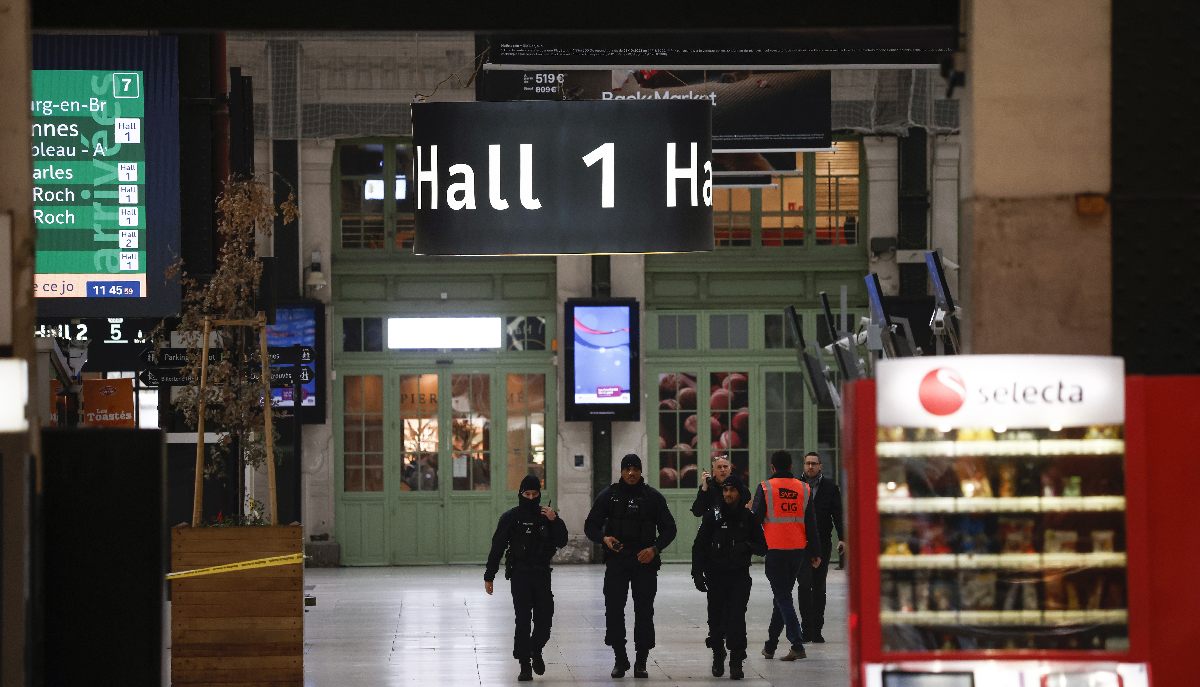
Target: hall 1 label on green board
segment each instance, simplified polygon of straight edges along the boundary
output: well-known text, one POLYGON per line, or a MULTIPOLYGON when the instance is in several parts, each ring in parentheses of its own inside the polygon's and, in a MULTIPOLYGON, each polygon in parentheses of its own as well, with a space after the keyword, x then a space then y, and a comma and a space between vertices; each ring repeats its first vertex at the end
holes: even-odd
POLYGON ((146 213, 146 148, 144 79, 142 71, 36 70, 32 73, 31 138, 34 219, 37 233, 35 294, 39 297, 138 298, 146 296, 146 255, 152 224, 146 213))

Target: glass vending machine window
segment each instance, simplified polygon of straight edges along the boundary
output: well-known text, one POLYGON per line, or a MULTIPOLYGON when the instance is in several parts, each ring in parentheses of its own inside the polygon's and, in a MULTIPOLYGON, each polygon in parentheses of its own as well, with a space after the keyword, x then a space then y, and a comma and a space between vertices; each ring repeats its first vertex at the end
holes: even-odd
POLYGON ((1044 429, 962 428, 946 431, 926 428, 880 427, 878 435, 881 599, 884 650, 890 651, 1069 650, 1124 650, 1128 644, 1124 510, 1124 444, 1120 425, 1044 429))
POLYGON ((905 671, 883 671, 882 676, 883 687, 975 687, 974 672, 927 672, 905 671))

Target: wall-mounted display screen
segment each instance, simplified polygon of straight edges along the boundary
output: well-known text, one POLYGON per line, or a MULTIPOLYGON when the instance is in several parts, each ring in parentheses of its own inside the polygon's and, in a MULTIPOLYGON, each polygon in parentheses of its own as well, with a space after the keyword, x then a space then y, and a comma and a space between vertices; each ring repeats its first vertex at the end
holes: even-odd
POLYGON ((167 266, 178 256, 180 232, 178 86, 175 39, 78 36, 35 37, 30 108, 34 224, 37 232, 35 291, 42 316, 169 316, 179 310, 179 282, 163 277, 167 266))
POLYGON ((640 348, 638 303, 632 299, 578 299, 568 300, 564 306, 566 383, 566 420, 583 421, 599 419, 618 420, 638 420, 640 415, 638 352, 640 348))
POLYGON ((318 302, 276 306, 276 323, 268 326, 268 347, 273 359, 272 367, 281 370, 299 371, 298 385, 272 387, 272 402, 276 407, 289 408, 296 407, 298 398, 301 409, 301 420, 306 423, 323 423, 325 418, 323 361, 324 335, 324 306, 318 302))

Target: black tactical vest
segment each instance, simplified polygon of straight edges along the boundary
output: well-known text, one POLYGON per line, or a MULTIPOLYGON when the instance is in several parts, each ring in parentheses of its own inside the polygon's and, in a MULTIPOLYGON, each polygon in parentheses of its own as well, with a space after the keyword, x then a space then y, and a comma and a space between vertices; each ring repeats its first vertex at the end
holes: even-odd
POLYGON ((523 515, 519 513, 513 522, 506 559, 506 568, 526 569, 548 565, 549 558, 553 555, 554 548, 551 544, 548 522, 543 517, 523 515))
POLYGON ((656 514, 650 512, 650 501, 646 489, 630 490, 614 489, 609 493, 611 498, 609 515, 606 523, 605 534, 616 537, 622 544, 625 550, 633 553, 653 545, 656 539, 656 514))

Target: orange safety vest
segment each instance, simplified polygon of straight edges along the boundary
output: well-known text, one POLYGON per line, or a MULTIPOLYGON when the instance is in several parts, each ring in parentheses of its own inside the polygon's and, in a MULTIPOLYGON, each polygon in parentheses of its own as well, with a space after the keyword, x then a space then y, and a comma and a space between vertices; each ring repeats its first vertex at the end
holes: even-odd
POLYGON ((765 513, 763 527, 768 549, 785 550, 803 549, 807 547, 807 536, 805 524, 805 510, 811 494, 811 486, 796 478, 772 478, 761 483, 765 501, 765 513))

